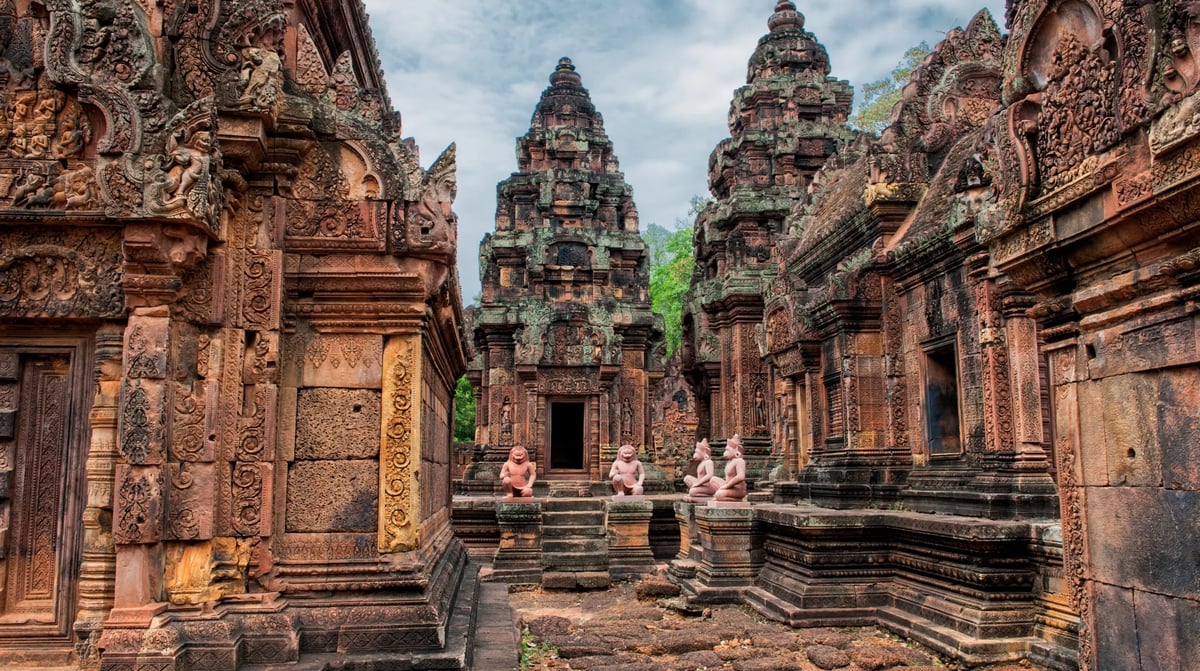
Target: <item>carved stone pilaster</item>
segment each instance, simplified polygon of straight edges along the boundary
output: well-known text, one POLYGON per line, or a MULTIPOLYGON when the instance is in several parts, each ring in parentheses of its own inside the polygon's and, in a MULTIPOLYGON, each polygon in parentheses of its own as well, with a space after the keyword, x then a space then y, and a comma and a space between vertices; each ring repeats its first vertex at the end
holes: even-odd
POLYGON ((378 545, 380 552, 389 553, 404 552, 416 549, 420 542, 420 495, 418 471, 421 460, 421 428, 417 412, 420 406, 422 343, 420 336, 415 334, 391 338, 384 350, 384 362, 381 451, 380 458, 379 520, 378 545))
POLYGON ((105 325, 96 333, 95 366, 97 385, 90 415, 91 437, 86 469, 88 499, 83 514, 83 550, 79 573, 79 609, 74 626, 77 638, 76 648, 81 668, 99 669, 99 652, 96 647, 104 621, 114 602, 116 559, 112 523, 114 477, 119 454, 117 448, 118 401, 122 346, 122 328, 117 325, 105 325))

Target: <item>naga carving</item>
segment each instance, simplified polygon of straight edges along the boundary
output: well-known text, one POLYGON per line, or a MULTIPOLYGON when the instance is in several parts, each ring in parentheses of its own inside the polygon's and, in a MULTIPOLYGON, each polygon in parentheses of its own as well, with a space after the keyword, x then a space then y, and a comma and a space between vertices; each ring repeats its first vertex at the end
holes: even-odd
POLYGON ((397 248, 406 250, 410 254, 425 256, 429 255, 449 263, 455 258, 457 247, 457 216, 451 208, 457 193, 456 166, 456 146, 452 143, 433 164, 423 179, 421 185, 421 195, 419 201, 409 206, 402 231, 395 231, 399 238, 394 241, 397 248))

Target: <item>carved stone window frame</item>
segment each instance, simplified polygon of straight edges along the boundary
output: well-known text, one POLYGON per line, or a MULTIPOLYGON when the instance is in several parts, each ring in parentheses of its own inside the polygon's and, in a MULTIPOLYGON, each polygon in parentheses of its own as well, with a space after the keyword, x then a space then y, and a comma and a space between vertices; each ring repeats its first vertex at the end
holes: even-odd
POLYGON ((920 392, 917 397, 920 414, 921 448, 930 462, 949 462, 961 460, 966 453, 967 438, 963 421, 965 415, 963 386, 962 345, 959 332, 927 340, 920 345, 920 392), (939 361, 949 361, 953 367, 955 405, 954 406, 958 445, 957 449, 935 452, 932 445, 935 438, 932 434, 928 392, 931 374, 936 373, 936 366, 945 368, 939 361))

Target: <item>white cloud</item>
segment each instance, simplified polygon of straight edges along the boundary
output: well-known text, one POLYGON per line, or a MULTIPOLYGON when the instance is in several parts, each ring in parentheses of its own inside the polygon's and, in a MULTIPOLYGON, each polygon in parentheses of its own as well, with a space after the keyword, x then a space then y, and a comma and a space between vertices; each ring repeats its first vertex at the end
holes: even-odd
MULTIPOLYGON (((516 169, 515 138, 524 134, 546 80, 560 56, 571 56, 604 119, 629 182, 633 185, 642 223, 670 226, 687 212, 691 196, 706 193, 707 159, 715 144, 727 135, 727 111, 733 91, 745 83, 746 64, 766 26, 776 0, 489 0, 482 2, 366 0, 393 102, 403 115, 405 134, 416 137, 427 165, 450 141, 458 142, 459 158, 460 273, 467 302, 478 292, 478 241, 494 228, 495 185, 516 169)), ((829 50, 834 75, 857 86, 886 76, 908 48, 924 40, 934 45, 952 28, 965 25, 983 5, 1002 23, 1003 0, 844 0, 820 3, 799 1, 807 26, 829 50)))

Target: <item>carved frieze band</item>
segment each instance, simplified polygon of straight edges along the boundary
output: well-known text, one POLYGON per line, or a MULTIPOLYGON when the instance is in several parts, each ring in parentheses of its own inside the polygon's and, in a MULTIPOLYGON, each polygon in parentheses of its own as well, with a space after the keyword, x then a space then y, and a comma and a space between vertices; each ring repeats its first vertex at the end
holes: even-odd
POLYGON ((120 233, 114 230, 62 229, 40 227, 35 230, 7 230, 0 234, 0 315, 27 317, 117 317, 125 315, 125 302, 121 285, 122 261, 120 233))
POLYGON ((385 348, 384 355, 383 408, 380 465, 379 520, 379 551, 386 553, 406 552, 416 549, 420 543, 419 532, 420 489, 417 483, 420 460, 421 430, 416 409, 420 407, 421 373, 421 338, 418 334, 391 338, 385 348))

